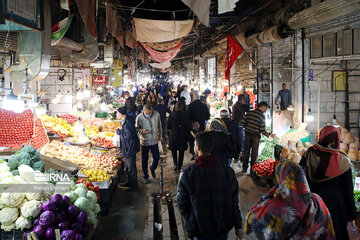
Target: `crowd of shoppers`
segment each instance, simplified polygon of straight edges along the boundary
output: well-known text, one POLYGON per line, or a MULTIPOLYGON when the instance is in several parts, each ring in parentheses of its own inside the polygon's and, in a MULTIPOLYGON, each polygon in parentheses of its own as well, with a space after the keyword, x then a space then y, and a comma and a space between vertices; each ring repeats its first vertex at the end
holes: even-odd
MULTIPOLYGON (((239 187, 236 175, 230 164, 233 159, 242 161, 242 169, 245 174, 250 164, 250 176, 254 176, 251 170, 257 158, 261 135, 272 137, 276 136, 265 130, 265 113, 269 107, 266 102, 260 102, 254 110, 250 111, 246 95, 239 95, 238 100, 232 108, 232 115, 225 109, 221 110, 219 118, 210 119, 209 108, 196 91, 188 91, 188 86, 178 87, 178 91, 172 91, 173 87, 159 84, 145 92, 139 92, 138 96, 132 97, 125 92, 126 103, 124 107, 118 109, 118 117, 121 121, 121 128, 117 130, 120 140, 121 151, 128 171, 128 181, 118 186, 135 192, 138 188, 136 162, 136 155, 141 149, 141 155, 144 185, 149 183, 149 169, 152 177, 156 178, 156 170, 160 159, 159 142, 167 143, 173 159, 173 169, 180 172, 177 197, 178 207, 185 221, 184 226, 189 238, 204 240, 226 240, 231 229, 235 228, 236 237, 242 239, 242 220, 239 205, 239 187), (183 170, 184 155, 188 148, 195 162, 183 170), (153 154, 153 161, 148 170, 149 151, 153 154)), ((256 203, 248 212, 244 229, 246 234, 253 234, 258 239, 350 239, 347 228, 349 222, 353 222, 357 218, 353 194, 351 163, 347 155, 340 151, 340 134, 338 129, 332 126, 325 126, 319 134, 317 144, 308 149, 300 163, 287 162, 279 165, 275 171, 277 184, 256 203)))

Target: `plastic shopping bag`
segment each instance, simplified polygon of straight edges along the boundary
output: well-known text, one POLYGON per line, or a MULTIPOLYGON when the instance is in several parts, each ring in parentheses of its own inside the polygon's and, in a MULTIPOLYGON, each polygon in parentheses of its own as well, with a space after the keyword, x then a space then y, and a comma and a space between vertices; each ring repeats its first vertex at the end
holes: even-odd
POLYGON ((349 222, 348 223, 347 227, 350 239, 351 240, 359 240, 360 238, 360 234, 355 223, 349 222))

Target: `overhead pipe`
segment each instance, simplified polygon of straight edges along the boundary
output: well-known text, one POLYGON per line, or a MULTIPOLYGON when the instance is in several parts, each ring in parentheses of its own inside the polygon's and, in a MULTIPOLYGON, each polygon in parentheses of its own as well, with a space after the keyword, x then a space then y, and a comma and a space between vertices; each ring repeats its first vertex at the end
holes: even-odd
POLYGON ((294 30, 298 30, 309 26, 318 24, 326 22, 355 12, 360 10, 360 0, 326 0, 312 7, 308 8, 293 15, 288 21, 288 25, 290 29, 294 30))
MULTIPOLYGON (((274 26, 262 32, 254 34, 246 38, 245 33, 241 33, 237 35, 234 37, 242 46, 245 50, 248 50, 256 46, 258 46, 267 43, 272 43, 278 41, 287 37, 290 35, 290 32, 284 24, 280 24, 282 25, 274 26)), ((226 50, 227 44, 227 40, 223 41, 218 45, 206 51, 199 56, 206 58, 222 52, 226 50)))

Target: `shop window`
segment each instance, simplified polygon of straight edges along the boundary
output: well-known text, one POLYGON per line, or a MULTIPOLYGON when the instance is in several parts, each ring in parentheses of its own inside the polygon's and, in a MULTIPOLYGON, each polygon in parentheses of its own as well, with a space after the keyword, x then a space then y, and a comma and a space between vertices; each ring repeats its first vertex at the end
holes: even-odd
POLYGON ((353 30, 353 54, 360 54, 360 28, 358 28, 353 30))
POLYGON ((330 33, 323 36, 323 57, 326 57, 335 56, 335 35, 334 33, 330 33))
POLYGON ((311 58, 318 58, 322 57, 322 36, 316 36, 311 38, 311 58))
POLYGON ((342 31, 338 32, 337 33, 337 55, 339 56, 346 55, 350 55, 352 51, 351 52, 352 42, 352 30, 350 29, 342 31))

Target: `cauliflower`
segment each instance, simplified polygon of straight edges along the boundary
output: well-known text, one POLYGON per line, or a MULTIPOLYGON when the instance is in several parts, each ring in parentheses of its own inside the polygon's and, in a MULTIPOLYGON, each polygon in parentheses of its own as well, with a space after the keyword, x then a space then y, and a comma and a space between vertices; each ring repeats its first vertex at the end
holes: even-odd
POLYGON ((5 206, 10 207, 15 207, 19 206, 24 199, 25 198, 25 194, 21 193, 3 193, 1 196, 1 200, 5 206))
POLYGON ((19 172, 21 177, 27 182, 33 183, 34 181, 35 183, 34 176, 34 171, 30 166, 24 165, 20 165, 18 169, 19 172))
POLYGON ((88 191, 87 194, 87 196, 86 196, 88 200, 92 201, 94 203, 98 202, 97 201, 97 194, 96 196, 95 192, 91 191, 88 191))
POLYGON ((3 182, 4 180, 4 184, 6 182, 8 178, 12 178, 14 176, 10 173, 12 172, 7 171, 9 172, 4 172, 0 173, 0 182, 3 182))
POLYGON ((30 201, 33 200, 42 200, 40 199, 44 196, 40 193, 36 192, 37 193, 26 193, 26 199, 30 201))
POLYGON ((85 191, 83 188, 76 188, 74 192, 80 197, 84 197, 84 199, 87 195, 86 189, 85 191))
POLYGON ((16 229, 20 230, 27 229, 31 228, 32 226, 32 222, 24 217, 22 216, 21 216, 15 221, 15 225, 16 229))
POLYGON ((74 205, 76 206, 83 211, 87 213, 91 211, 92 208, 93 210, 93 205, 91 201, 90 201, 84 197, 80 197, 75 201, 74 205))
POLYGON ((27 182, 20 176, 15 176, 12 178, 15 183, 22 184, 26 184, 27 182))
POLYGON ((10 167, 8 166, 6 162, 2 162, 4 163, 0 163, 0 173, 7 172, 11 171, 10 170, 10 167))
POLYGON ((7 232, 13 231, 15 228, 15 223, 13 223, 9 225, 1 225, 1 229, 2 229, 7 232))
POLYGON ((28 201, 25 197, 24 199, 18 207, 20 210, 27 201, 28 203, 28 201))
POLYGON ((68 196, 70 198, 71 204, 75 204, 73 203, 77 200, 78 196, 75 192, 72 191, 72 192, 65 193, 64 195, 68 196))
POLYGON ((18 209, 16 208, 9 208, 7 207, 0 210, 0 223, 3 225, 9 225, 15 222, 19 215, 18 209))
POLYGON ((34 218, 38 216, 39 215, 41 211, 41 207, 42 203, 40 201, 32 200, 25 203, 24 204, 21 209, 21 214, 26 218, 30 218, 30 217, 34 218))

